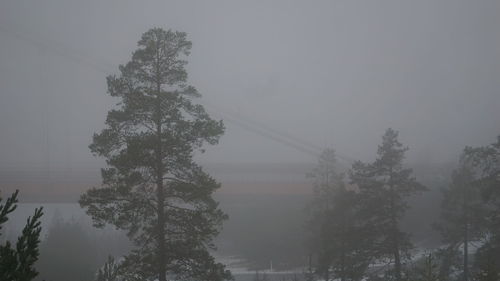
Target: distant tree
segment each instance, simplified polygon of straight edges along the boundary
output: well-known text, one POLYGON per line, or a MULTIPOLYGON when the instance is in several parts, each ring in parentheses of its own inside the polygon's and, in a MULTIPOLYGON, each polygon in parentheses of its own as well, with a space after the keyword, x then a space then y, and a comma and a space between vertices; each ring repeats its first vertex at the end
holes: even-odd
POLYGON ((317 258, 316 272, 326 280, 330 280, 330 277, 337 278, 342 281, 353 280, 360 280, 369 264, 367 228, 362 225, 358 215, 359 206, 356 193, 352 190, 348 190, 344 181, 344 174, 340 173, 334 151, 326 148, 320 156, 318 164, 308 176, 313 180, 314 190, 314 198, 309 207, 310 217, 307 225, 311 233, 309 242, 312 251, 317 258))
POLYGON ((434 254, 429 253, 419 260, 411 275, 410 281, 442 281, 439 270, 440 265, 434 254))
POLYGON ((121 76, 108 76, 107 81, 109 95, 121 99, 116 108, 108 113, 105 129, 94 136, 90 149, 93 153, 106 159, 108 168, 102 170, 103 186, 92 188, 80 197, 80 204, 94 220, 95 225, 99 227, 110 224, 127 231, 129 237, 137 246, 126 259, 125 264, 135 269, 143 279, 165 281, 168 274, 181 278, 196 278, 202 280, 218 280, 230 278, 230 274, 222 264, 216 263, 208 251, 214 248, 212 240, 219 232, 223 220, 227 217, 218 207, 218 203, 212 198, 212 194, 220 185, 193 161, 193 153, 205 143, 216 144, 224 129, 222 122, 211 119, 202 106, 193 103, 191 99, 200 96, 195 88, 186 84, 187 74, 185 69, 186 61, 182 58, 190 53, 191 45, 185 33, 155 28, 144 33, 130 62, 120 68, 121 76))
POLYGON ((483 202, 486 206, 486 213, 483 218, 486 223, 486 228, 484 230, 486 239, 476 253, 475 259, 476 277, 479 280, 500 280, 499 271, 500 265, 498 262, 500 259, 500 167, 500 136, 498 136, 497 141, 489 145, 475 148, 469 147, 465 148, 464 156, 470 164, 471 168, 475 173, 474 185, 477 186, 481 193, 483 202))
MULTIPOLYGON (((28 218, 25 227, 23 228, 21 236, 20 235, 14 248, 10 241, 6 241, 4 245, 0 245, 0 280, 5 281, 26 281, 33 280, 38 274, 34 266, 39 256, 39 250, 38 248, 40 241, 39 237, 41 232, 40 219, 43 214, 42 207, 35 209, 33 216, 28 218)), ((0 231, 3 225, 8 219, 8 215, 17 208, 17 203, 18 189, 16 192, 9 197, 4 204, 0 204, 0 231)), ((0 197, 0 202, 3 200, 0 197)))
POLYGON ((469 262, 469 246, 471 242, 477 241, 484 237, 485 230, 487 222, 485 219, 487 215, 488 211, 480 196, 480 190, 473 170, 469 163, 465 154, 460 157, 459 165, 457 169, 453 171, 451 184, 449 188, 443 190, 443 196, 441 216, 441 221, 434 226, 441 234, 443 242, 450 246, 458 247, 463 246, 463 280, 469 280, 470 263, 469 262))
POLYGON ((490 212, 488 216, 490 230, 490 234, 500 236, 500 216, 498 215, 500 212, 500 134, 497 139, 497 142, 486 146, 474 148, 470 147, 465 148, 464 156, 476 174, 475 183, 480 187, 482 198, 486 204, 490 207, 490 212))
POLYGON ((232 220, 227 222, 224 226, 224 232, 217 239, 221 248, 227 252, 235 252, 247 262, 250 270, 261 270, 269 268, 271 260, 275 269, 280 270, 286 270, 300 267, 304 264, 304 260, 307 255, 305 244, 305 233, 304 222, 307 218, 303 207, 311 200, 306 196, 300 196, 296 194, 281 194, 257 193, 242 195, 228 195, 221 197, 221 201, 230 200, 227 211, 231 213, 232 220))
POLYGON ((353 164, 350 174, 351 182, 360 189, 360 204, 364 207, 365 219, 372 225, 372 232, 375 236, 372 241, 374 249, 373 256, 380 258, 392 258, 394 262, 393 277, 398 281, 403 280, 402 273, 402 255, 407 254, 412 245, 408 234, 400 230, 400 220, 409 207, 407 201, 408 197, 427 189, 412 176, 412 170, 403 167, 404 154, 409 149, 403 146, 398 140, 398 132, 388 128, 383 137, 382 144, 378 147, 377 158, 373 163, 367 164, 359 161, 353 164))
POLYGON ((102 259, 98 254, 98 250, 87 233, 84 230, 81 225, 73 221, 68 222, 61 220, 55 220, 50 227, 47 235, 40 245, 40 254, 41 258, 38 263, 37 268, 41 274, 46 280, 53 281, 65 281, 69 280, 78 281, 85 281, 92 280, 97 269, 102 259))

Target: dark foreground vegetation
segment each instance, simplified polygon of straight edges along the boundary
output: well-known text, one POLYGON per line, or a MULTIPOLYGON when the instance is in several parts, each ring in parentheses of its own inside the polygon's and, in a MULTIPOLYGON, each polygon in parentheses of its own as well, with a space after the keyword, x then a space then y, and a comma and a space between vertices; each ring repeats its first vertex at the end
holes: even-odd
MULTIPOLYGON (((40 235, 41 229, 39 220, 43 214, 42 208, 37 208, 32 216, 28 218, 25 226, 22 231, 22 234, 18 237, 17 241, 14 245, 8 240, 0 245, 0 280, 26 280, 26 281, 34 279, 39 274, 35 268, 35 264, 39 256, 39 251, 38 247, 40 242, 40 235)), ((3 203, 0 196, 0 232, 2 229, 2 225, 8 221, 8 215, 17 209, 18 198, 18 190, 3 203)))

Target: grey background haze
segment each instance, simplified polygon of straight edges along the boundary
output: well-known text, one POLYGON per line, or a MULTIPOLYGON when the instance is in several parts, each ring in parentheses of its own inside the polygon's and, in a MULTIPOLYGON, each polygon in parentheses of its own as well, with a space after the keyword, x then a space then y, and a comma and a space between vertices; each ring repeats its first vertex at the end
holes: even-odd
POLYGON ((270 138, 268 133, 257 133, 236 122, 227 121, 228 116, 290 135, 318 147, 332 147, 349 159, 372 160, 384 129, 391 127, 399 131, 401 141, 410 147, 408 157, 411 162, 453 162, 464 145, 481 145, 491 143, 500 132, 500 1, 437 0, 413 1, 85 1, 51 0, 41 1, 3 0, 0 5, 0 167, 5 171, 24 169, 73 170, 85 166, 97 167, 103 163, 91 155, 88 148, 92 134, 103 128, 106 113, 116 102, 106 95, 105 76, 116 73, 119 65, 128 61, 142 33, 153 26, 185 31, 193 44, 188 66, 189 80, 204 96, 201 100, 215 117, 226 120, 227 131, 217 146, 209 147, 200 160, 204 163, 316 163, 315 155, 300 150, 311 145, 285 145, 270 138))

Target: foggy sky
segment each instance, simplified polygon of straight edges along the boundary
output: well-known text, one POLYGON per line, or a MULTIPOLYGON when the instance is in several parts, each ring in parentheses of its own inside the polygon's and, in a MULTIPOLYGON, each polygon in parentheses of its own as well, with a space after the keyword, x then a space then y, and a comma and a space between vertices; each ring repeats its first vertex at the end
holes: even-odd
MULTIPOLYGON (((36 1, 6 0, 0 3, 0 167, 67 168, 103 163, 90 154, 88 147, 93 133, 103 128, 106 113, 116 101, 106 95, 105 76, 117 73, 118 65, 128 62, 141 34, 152 27, 185 31, 193 44, 188 66, 189 82, 199 90, 213 117, 225 119, 231 116, 321 147, 332 147, 346 158, 372 160, 386 128, 391 127, 400 131, 400 140, 410 147, 409 160, 413 162, 440 162, 454 160, 465 145, 484 145, 494 141, 500 129, 500 1, 421 1, 114 1, 82 1, 52 0, 36 1)), ((203 163, 283 163, 316 162, 316 157, 225 120, 227 130, 219 145, 209 148, 201 158, 203 163)))

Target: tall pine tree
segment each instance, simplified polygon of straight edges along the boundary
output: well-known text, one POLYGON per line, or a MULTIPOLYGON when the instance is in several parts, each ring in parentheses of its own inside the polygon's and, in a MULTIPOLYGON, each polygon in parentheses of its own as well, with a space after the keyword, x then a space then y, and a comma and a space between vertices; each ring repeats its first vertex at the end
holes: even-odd
POLYGON ((107 114, 106 128, 94 136, 90 148, 93 153, 106 159, 108 167, 102 170, 103 185, 92 188, 80 197, 80 204, 93 219, 96 226, 111 224, 125 231, 137 247, 125 258, 124 265, 145 280, 167 281, 167 275, 179 278, 195 278, 201 280, 220 280, 230 278, 230 274, 223 265, 215 262, 208 250, 215 248, 212 240, 218 233, 225 216, 211 195, 220 185, 193 161, 193 152, 201 150, 203 143, 216 144, 224 129, 222 122, 211 119, 202 106, 192 102, 192 98, 200 96, 195 88, 186 84, 187 76, 184 57, 189 54, 191 47, 185 33, 155 28, 144 33, 130 62, 120 67, 120 75, 107 77, 108 93, 119 100, 117 106, 107 114))
POLYGON ((412 246, 409 235, 400 229, 400 220, 408 208, 407 198, 427 189, 412 176, 412 170, 403 166, 403 161, 408 148, 403 146, 398 140, 398 132, 387 128, 382 140, 382 144, 378 147, 377 158, 373 163, 363 163, 359 161, 353 164, 350 174, 351 182, 359 188, 361 203, 364 209, 364 219, 372 226, 374 254, 373 258, 391 258, 393 262, 393 278, 398 281, 403 280, 403 260, 404 256, 412 246))

